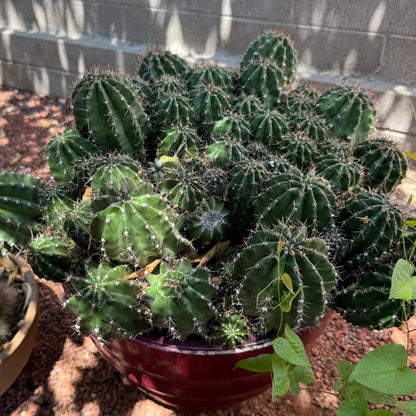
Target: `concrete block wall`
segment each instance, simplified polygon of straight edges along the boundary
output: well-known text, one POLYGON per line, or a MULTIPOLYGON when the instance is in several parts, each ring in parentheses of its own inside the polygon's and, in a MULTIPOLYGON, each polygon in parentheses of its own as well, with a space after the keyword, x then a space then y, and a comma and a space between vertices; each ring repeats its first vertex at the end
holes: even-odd
POLYGON ((416 0, 276 0, 37 0, 0 0, 0 85, 31 91, 41 94, 52 94, 64 97, 70 93, 74 80, 87 69, 97 65, 114 67, 133 74, 137 68, 138 56, 153 45, 164 46, 193 63, 208 59, 222 65, 237 67, 240 59, 250 41, 266 30, 279 29, 288 32, 294 41, 299 60, 298 77, 300 82, 315 81, 323 88, 335 83, 357 83, 374 90, 379 119, 378 128, 392 131, 411 149, 416 135, 416 123, 409 100, 416 106, 416 0))

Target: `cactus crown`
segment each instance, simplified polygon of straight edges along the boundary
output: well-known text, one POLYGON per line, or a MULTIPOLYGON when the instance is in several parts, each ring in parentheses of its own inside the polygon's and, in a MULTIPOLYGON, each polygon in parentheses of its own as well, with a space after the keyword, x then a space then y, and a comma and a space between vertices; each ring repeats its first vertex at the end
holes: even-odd
POLYGON ((143 58, 136 78, 116 72, 96 70, 83 76, 72 93, 76 130, 67 130, 51 140, 46 150, 50 171, 58 185, 51 186, 29 175, 8 172, 0 173, 0 242, 9 248, 28 246, 29 258, 38 274, 59 282, 69 282, 77 292, 64 304, 78 316, 77 329, 96 334, 102 341, 149 332, 181 339, 200 337, 217 345, 236 346, 253 336, 276 335, 287 321, 293 328, 316 324, 330 301, 351 321, 365 325, 395 324, 397 320, 385 318, 396 310, 382 288, 373 305, 372 286, 384 288, 390 269, 378 265, 401 251, 402 212, 389 200, 389 194, 406 175, 406 160, 393 144, 367 137, 374 125, 374 110, 367 92, 357 87, 335 87, 321 94, 312 86, 291 89, 296 73, 296 51, 287 35, 270 31, 253 42, 243 57, 239 74, 211 65, 189 68, 183 59, 161 48, 150 49, 143 58))

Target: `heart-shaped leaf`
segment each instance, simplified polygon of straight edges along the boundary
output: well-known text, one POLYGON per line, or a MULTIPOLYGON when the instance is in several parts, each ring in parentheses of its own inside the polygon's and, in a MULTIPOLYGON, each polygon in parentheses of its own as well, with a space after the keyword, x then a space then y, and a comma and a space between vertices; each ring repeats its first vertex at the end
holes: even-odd
POLYGON ((399 259, 396 264, 393 270, 391 288, 390 292, 389 299, 399 299, 408 300, 416 298, 416 276, 412 276, 415 270, 412 263, 404 259, 399 259))

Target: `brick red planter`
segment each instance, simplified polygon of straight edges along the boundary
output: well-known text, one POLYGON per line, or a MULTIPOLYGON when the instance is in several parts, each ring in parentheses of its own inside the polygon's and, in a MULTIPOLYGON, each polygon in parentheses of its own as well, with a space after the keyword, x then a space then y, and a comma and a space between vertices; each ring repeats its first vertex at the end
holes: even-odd
MULTIPOLYGON (((231 406, 260 394, 271 386, 271 374, 252 372, 234 367, 239 360, 261 354, 273 352, 272 339, 268 339, 250 343, 243 348, 227 349, 221 349, 215 348, 205 343, 188 342, 182 343, 173 343, 162 338, 140 336, 135 339, 121 339, 105 345, 100 345, 96 338, 92 337, 97 348, 104 358, 127 378, 137 385, 140 390, 162 404, 170 407, 188 410, 211 410, 231 406)), ((313 345, 330 319, 328 313, 321 321, 319 326, 301 330, 299 334, 307 350, 313 345)))

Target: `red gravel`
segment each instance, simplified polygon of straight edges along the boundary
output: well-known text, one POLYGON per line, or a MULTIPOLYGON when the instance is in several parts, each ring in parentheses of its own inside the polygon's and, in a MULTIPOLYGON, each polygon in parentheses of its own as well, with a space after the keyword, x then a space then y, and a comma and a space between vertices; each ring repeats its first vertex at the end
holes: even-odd
MULTIPOLYGON (((78 415, 169 416, 205 416, 257 415, 261 416, 282 415, 287 416, 336 415, 337 400, 334 395, 303 390, 299 396, 288 395, 272 403, 270 391, 234 407, 212 412, 184 412, 172 411, 149 400, 100 357, 90 339, 76 334, 73 329, 74 318, 60 307, 63 291, 60 285, 38 279, 42 310, 37 341, 30 359, 18 379, 0 399, 0 415, 21 416, 43 415, 72 416, 78 415)), ((60 131, 71 118, 65 111, 65 101, 51 97, 41 97, 19 92, 0 89, 0 170, 7 169, 23 171, 47 179, 49 174, 43 150, 50 137, 60 131)), ((332 391, 332 384, 336 377, 336 365, 339 360, 350 360, 356 363, 363 354, 383 343, 396 342, 405 344, 406 338, 404 329, 387 330, 372 332, 366 329, 358 329, 348 324, 336 313, 332 321, 311 352, 310 357, 317 379, 311 387, 319 390, 332 391)), ((410 178, 396 193, 398 200, 405 201, 414 189, 415 171, 410 171, 410 178)), ((410 365, 416 368, 415 331, 411 335, 410 365)), ((416 318, 410 321, 411 330, 416 328, 416 318)))

